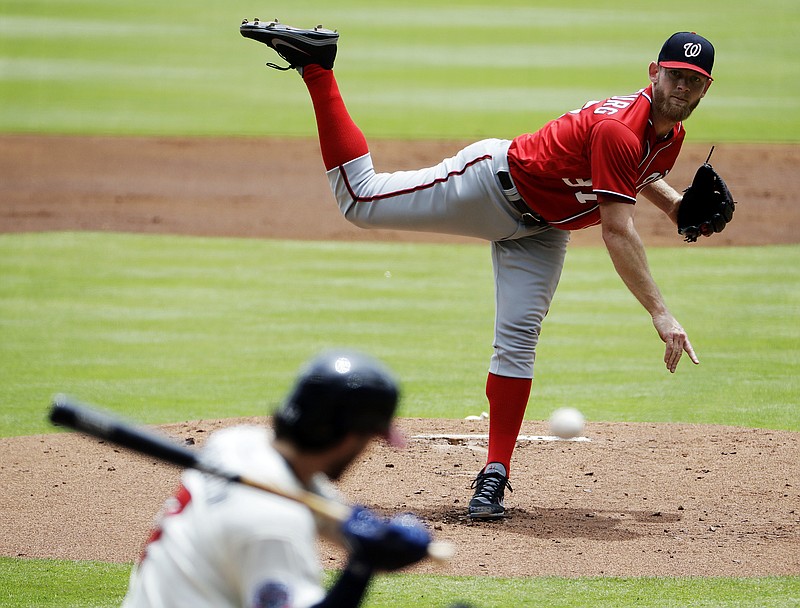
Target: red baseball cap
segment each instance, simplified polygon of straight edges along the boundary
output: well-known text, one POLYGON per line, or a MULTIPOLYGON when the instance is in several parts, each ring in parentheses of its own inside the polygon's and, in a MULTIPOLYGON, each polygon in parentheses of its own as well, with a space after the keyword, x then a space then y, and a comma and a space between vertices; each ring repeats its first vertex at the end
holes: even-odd
POLYGON ((676 32, 663 45, 658 57, 658 65, 667 68, 689 69, 697 72, 713 80, 711 73, 713 67, 715 50, 710 41, 694 32, 676 32))

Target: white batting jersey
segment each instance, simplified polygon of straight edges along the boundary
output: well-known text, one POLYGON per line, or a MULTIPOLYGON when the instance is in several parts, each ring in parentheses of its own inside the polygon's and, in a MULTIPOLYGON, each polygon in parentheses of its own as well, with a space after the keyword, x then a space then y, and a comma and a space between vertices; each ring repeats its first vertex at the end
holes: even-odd
MULTIPOLYGON (((314 517, 305 506, 265 492, 189 470, 182 475, 182 483, 176 497, 167 502, 141 560, 134 568, 123 608, 210 607, 262 608, 307 607, 319 602, 325 596, 316 546, 318 529, 314 517)), ((212 434, 202 456, 223 468, 251 478, 289 488, 299 488, 300 484, 285 461, 271 446, 271 433, 266 429, 253 426, 238 426, 212 434)), ((323 477, 310 490, 331 496, 334 490, 323 477)))

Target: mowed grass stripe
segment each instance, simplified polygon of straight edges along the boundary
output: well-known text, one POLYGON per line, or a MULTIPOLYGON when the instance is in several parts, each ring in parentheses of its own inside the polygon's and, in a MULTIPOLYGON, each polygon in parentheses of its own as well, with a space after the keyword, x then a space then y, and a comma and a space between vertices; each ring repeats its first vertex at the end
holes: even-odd
MULTIPOLYGON (((51 430, 37 413, 54 392, 73 392, 75 396, 120 408, 153 423, 195 418, 262 414, 280 399, 299 363, 322 347, 349 345, 377 353, 396 368, 406 387, 401 415, 458 418, 484 410, 483 384, 491 350, 493 301, 489 248, 478 245, 405 245, 374 243, 319 243, 84 233, 59 233, 0 236, 0 331, 0 359, 6 372, 0 385, 4 406, 0 436, 51 430)), ((672 309, 688 330, 703 364, 696 367, 684 361, 675 376, 665 372, 662 346, 646 314, 618 279, 603 249, 572 249, 557 296, 544 326, 528 418, 543 419, 558 405, 576 405, 592 420, 628 420, 700 422, 787 429, 800 429, 794 405, 800 386, 795 370, 800 363, 798 318, 800 249, 796 247, 651 250, 650 263, 672 309)))
POLYGON ((280 18, 288 23, 310 26, 320 22, 343 32, 336 69, 353 115, 369 137, 477 138, 487 136, 509 137, 534 128, 590 99, 631 92, 647 84, 646 66, 668 34, 689 27, 707 34, 719 48, 715 83, 702 109, 691 119, 690 137, 696 141, 800 141, 800 63, 795 61, 794 35, 800 23, 794 3, 784 0, 753 6, 742 1, 683 4, 663 11, 629 0, 604 8, 583 1, 556 7, 531 6, 517 2, 426 5, 416 1, 399 6, 350 0, 341 3, 276 1, 265 15, 263 4, 247 2, 237 8, 213 4, 199 11, 185 0, 168 3, 25 3, 15 0, 0 8, 0 131, 11 132, 209 135, 225 134, 314 136, 315 128, 306 91, 295 75, 270 72, 263 63, 277 60, 273 52, 239 36, 237 26, 242 17, 280 18))

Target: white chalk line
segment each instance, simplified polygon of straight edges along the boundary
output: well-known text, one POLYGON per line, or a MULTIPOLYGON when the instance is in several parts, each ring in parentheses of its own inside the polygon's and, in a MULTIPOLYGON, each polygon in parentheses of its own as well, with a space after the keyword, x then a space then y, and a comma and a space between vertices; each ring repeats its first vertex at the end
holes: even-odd
MULTIPOLYGON (((410 439, 417 440, 434 440, 439 439, 457 441, 484 440, 488 440, 488 434, 422 434, 418 435, 413 435, 410 439)), ((519 435, 516 441, 541 442, 548 441, 591 442, 590 438, 584 436, 571 438, 563 438, 555 436, 529 435, 519 435)))

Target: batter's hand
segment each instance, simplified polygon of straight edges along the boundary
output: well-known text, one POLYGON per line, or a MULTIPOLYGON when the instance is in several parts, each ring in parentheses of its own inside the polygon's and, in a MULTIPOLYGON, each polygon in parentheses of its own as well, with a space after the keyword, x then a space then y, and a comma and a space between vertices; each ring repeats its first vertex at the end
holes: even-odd
POLYGON ((401 514, 388 519, 379 516, 365 507, 355 506, 351 516, 343 525, 342 530, 344 536, 351 548, 351 561, 359 562, 370 568, 391 571, 399 569, 415 563, 426 557, 431 540, 430 534, 423 522, 411 514, 401 514))
POLYGON ((665 352, 664 361, 668 370, 672 373, 674 373, 682 356, 684 350, 694 364, 699 364, 699 360, 694 351, 686 332, 674 317, 668 313, 664 313, 653 317, 653 323, 659 335, 666 345, 665 352))

